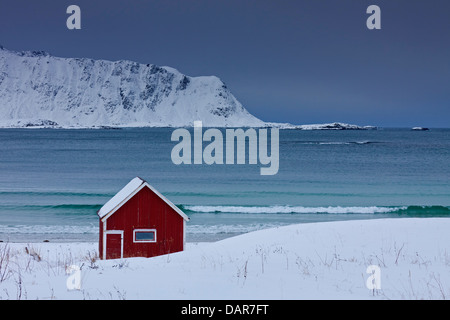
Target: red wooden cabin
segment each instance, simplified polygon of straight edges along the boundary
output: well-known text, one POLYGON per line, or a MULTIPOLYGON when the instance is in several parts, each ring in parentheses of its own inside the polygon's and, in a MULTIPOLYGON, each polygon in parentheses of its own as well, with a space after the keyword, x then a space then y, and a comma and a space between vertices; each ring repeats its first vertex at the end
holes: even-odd
POLYGON ((185 242, 185 222, 190 219, 177 207, 141 178, 136 178, 131 181, 98 211, 100 220, 99 255, 101 259, 113 259, 133 257, 150 257, 183 251, 185 242))

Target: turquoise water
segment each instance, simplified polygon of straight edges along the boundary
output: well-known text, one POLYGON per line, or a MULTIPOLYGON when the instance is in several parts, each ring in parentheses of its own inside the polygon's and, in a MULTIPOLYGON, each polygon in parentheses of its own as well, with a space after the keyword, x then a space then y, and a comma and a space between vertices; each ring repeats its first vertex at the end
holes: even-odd
POLYGON ((96 211, 134 177, 139 176, 147 181, 188 214, 191 220, 187 225, 186 241, 210 241, 250 231, 296 223, 357 219, 450 216, 450 129, 435 129, 425 132, 406 129, 387 129, 363 131, 314 131, 280 130, 279 173, 274 176, 261 176, 258 165, 173 165, 170 152, 176 143, 170 140, 173 128, 146 128, 142 129, 95 130, 0 129, 0 240, 7 241, 92 241, 98 238, 98 220, 96 211))

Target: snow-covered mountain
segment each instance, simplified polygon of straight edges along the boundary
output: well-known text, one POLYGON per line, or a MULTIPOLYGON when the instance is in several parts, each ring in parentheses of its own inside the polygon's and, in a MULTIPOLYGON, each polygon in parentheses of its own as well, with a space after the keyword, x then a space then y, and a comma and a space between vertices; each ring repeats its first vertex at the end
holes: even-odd
POLYGON ((195 121, 202 121, 204 127, 274 127, 286 129, 309 130, 357 130, 373 128, 340 123, 309 125, 294 125, 287 123, 267 123, 250 114, 233 95, 224 83, 216 76, 189 77, 172 68, 127 61, 110 61, 81 58, 59 58, 42 51, 13 52, 0 46, 0 127, 42 127, 65 128, 126 127, 175 127, 192 126, 195 121))
POLYGON ((267 126, 264 122, 250 114, 233 95, 224 83, 216 76, 198 77, 189 77, 172 68, 126 61, 113 61, 73 58, 58 58, 41 51, 23 52, 9 51, 0 46, 0 127, 31 127, 35 126, 54 127, 100 127, 105 126, 118 127, 155 126, 192 126, 194 121, 203 121, 203 126, 218 127, 267 126))

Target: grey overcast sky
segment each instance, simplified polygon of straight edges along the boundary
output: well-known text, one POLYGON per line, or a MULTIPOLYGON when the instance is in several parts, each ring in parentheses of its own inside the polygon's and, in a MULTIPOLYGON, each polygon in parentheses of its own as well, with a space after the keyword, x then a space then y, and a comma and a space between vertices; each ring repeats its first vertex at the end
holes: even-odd
POLYGON ((0 44, 11 50, 43 50, 60 57, 83 57, 112 60, 127 60, 173 67, 190 76, 215 75, 221 78, 249 111, 265 121, 288 122, 298 124, 332 122, 337 121, 364 125, 450 127, 450 0, 180 0, 70 0, 0 0, 0 44), (81 8, 81 30, 67 30, 66 25, 66 8, 74 3, 81 8), (366 28, 367 7, 374 4, 381 8, 381 30, 370 30, 366 28))

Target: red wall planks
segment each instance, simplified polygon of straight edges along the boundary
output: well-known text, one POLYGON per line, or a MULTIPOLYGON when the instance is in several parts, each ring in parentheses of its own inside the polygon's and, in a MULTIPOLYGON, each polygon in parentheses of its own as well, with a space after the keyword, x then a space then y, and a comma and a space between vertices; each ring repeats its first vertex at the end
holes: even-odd
MULTIPOLYGON (((100 235, 99 246, 100 258, 104 259, 103 246, 103 223, 106 223, 106 228, 107 232, 112 230, 119 231, 123 231, 123 257, 151 257, 175 252, 182 251, 184 246, 184 219, 163 200, 148 187, 144 187, 103 222, 100 219, 100 235), (133 233, 137 229, 156 229, 156 243, 151 243, 147 242, 141 243, 134 242, 133 233)), ((108 239, 112 236, 107 234, 106 259, 114 255, 109 250, 116 252, 118 244, 108 239)))

